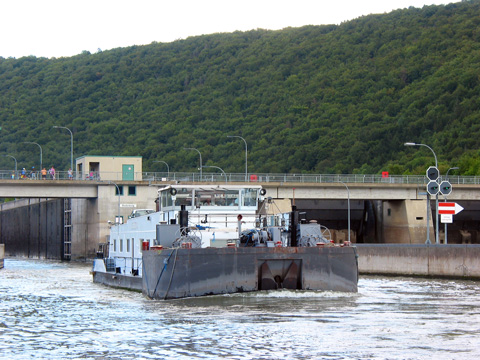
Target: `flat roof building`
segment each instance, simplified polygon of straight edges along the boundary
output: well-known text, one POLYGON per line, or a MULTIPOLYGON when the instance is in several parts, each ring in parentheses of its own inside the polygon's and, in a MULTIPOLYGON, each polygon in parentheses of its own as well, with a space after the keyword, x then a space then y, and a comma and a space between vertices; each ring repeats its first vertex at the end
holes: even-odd
POLYGON ((110 156, 86 155, 76 159, 76 176, 78 180, 97 180, 126 181, 142 181, 142 156, 110 156))

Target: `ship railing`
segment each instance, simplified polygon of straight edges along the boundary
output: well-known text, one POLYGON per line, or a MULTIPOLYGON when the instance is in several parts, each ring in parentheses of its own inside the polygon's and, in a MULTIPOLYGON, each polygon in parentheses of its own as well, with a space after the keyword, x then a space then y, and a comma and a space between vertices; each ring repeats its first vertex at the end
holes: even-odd
MULTIPOLYGON (((238 225, 238 217, 239 213, 228 213, 221 214, 223 213, 208 214, 205 219, 205 214, 197 214, 193 211, 189 213, 189 226, 204 226, 208 229, 209 225, 222 225, 223 228, 236 228, 238 225)), ((257 216, 253 214, 242 214, 242 227, 248 227, 254 226, 257 216)))
MULTIPOLYGON (((132 258, 127 256, 113 256, 111 257, 115 259, 115 268, 119 268, 122 270, 122 274, 129 275, 132 275, 129 273, 127 274, 127 270, 133 271, 132 270, 134 269, 131 269, 132 258)), ((134 268, 138 269, 141 267, 142 263, 142 259, 140 258, 134 257, 134 268)))

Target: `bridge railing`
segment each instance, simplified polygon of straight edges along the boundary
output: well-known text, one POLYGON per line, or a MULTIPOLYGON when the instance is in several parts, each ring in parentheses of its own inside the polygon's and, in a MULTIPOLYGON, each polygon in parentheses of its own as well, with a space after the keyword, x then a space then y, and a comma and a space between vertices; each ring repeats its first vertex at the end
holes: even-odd
MULTIPOLYGON (((85 173, 74 172, 72 178, 75 180, 96 181, 103 180, 120 181, 124 180, 145 181, 164 181, 193 182, 217 182, 221 183, 242 182, 248 182, 255 183, 259 182, 270 183, 357 183, 414 184, 423 185, 428 183, 428 179, 423 175, 392 175, 385 177, 380 174, 303 174, 251 173, 245 176, 245 173, 235 173, 203 172, 201 177, 199 172, 139 172, 129 175, 127 179, 122 172, 95 172, 85 173)), ((33 173, 27 171, 24 178, 22 178, 22 172, 9 170, 0 170, 0 180, 15 179, 42 179, 41 172, 37 171, 33 173)), ((480 184, 480 176, 463 176, 451 175, 448 179, 452 185, 457 184, 472 184, 476 185, 480 184)), ((65 180, 70 179, 69 175, 67 171, 56 171, 55 176, 55 180, 65 180)), ((51 174, 47 174, 45 180, 52 180, 51 174)))

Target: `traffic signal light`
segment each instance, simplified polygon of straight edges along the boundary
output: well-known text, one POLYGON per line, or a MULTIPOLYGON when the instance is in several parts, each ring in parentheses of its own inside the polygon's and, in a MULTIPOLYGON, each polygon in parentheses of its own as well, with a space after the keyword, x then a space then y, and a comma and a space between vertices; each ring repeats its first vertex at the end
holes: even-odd
POLYGON ((437 195, 439 191, 439 185, 436 181, 432 180, 427 185, 427 192, 431 195, 437 195))
POLYGON ((440 185, 440 192, 444 195, 449 195, 452 191, 452 187, 450 182, 448 181, 443 181, 440 185))
POLYGON ((432 166, 427 169, 426 175, 429 180, 436 180, 438 179, 440 174, 438 168, 433 166, 432 166))

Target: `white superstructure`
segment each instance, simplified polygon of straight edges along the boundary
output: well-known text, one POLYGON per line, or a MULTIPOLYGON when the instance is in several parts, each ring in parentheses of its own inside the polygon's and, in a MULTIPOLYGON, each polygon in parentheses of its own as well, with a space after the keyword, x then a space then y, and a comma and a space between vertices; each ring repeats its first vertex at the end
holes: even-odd
POLYGON ((97 271, 114 271, 120 274, 142 276, 142 249, 158 246, 170 247, 175 240, 187 236, 198 240, 196 245, 203 247, 223 247, 238 240, 241 230, 250 229, 260 226, 256 222, 259 201, 264 193, 260 185, 185 185, 177 184, 167 186, 159 189, 157 203, 158 211, 154 212, 147 210, 137 211, 129 218, 125 224, 116 224, 111 227, 110 236, 108 243, 108 257, 105 262, 107 269, 93 269, 97 271), (182 221, 182 208, 189 213, 182 221))

